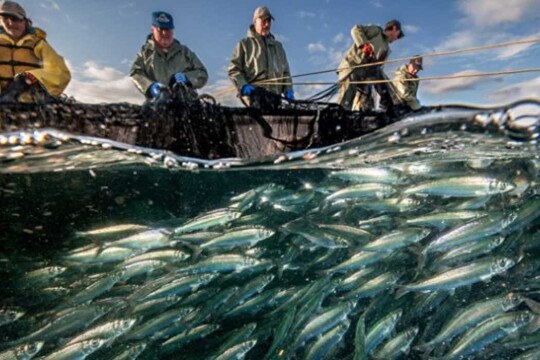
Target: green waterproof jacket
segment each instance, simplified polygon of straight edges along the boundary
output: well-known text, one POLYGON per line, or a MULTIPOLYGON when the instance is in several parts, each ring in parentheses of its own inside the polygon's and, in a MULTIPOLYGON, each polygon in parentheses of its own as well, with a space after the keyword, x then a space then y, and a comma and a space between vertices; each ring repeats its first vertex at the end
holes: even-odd
POLYGON ((138 89, 148 97, 148 89, 155 81, 168 86, 172 76, 178 72, 183 72, 193 88, 198 89, 203 87, 208 82, 208 74, 206 69, 195 53, 187 47, 183 45, 176 39, 168 52, 161 51, 155 44, 154 40, 149 36, 148 40, 137 56, 130 71, 130 75, 138 89))
MULTIPOLYGON (((353 39, 354 43, 346 53, 338 68, 339 79, 340 81, 348 77, 353 71, 357 69, 362 72, 369 73, 373 67, 369 67, 353 68, 356 66, 376 62, 385 61, 390 53, 390 43, 388 38, 381 27, 377 25, 355 25, 351 30, 351 35, 353 39), (367 57, 362 50, 363 45, 368 43, 373 46, 374 54, 372 57, 367 57)), ((378 71, 371 71, 377 75, 378 71)))
POLYGON ((419 85, 419 81, 405 81, 411 79, 415 79, 419 78, 415 75, 410 74, 407 70, 407 64, 401 66, 398 70, 396 70, 394 78, 391 84, 398 102, 402 103, 408 106, 415 111, 420 109, 421 107, 420 103, 417 98, 417 93, 419 85))
POLYGON ((254 84, 258 81, 280 78, 275 82, 284 83, 291 83, 290 73, 288 61, 282 44, 271 35, 264 37, 257 34, 252 25, 248 31, 247 37, 241 40, 237 45, 232 56, 228 69, 229 78, 233 83, 239 92, 244 85, 249 84, 262 87, 276 94, 284 94, 288 89, 292 89, 292 85, 274 85, 254 84))

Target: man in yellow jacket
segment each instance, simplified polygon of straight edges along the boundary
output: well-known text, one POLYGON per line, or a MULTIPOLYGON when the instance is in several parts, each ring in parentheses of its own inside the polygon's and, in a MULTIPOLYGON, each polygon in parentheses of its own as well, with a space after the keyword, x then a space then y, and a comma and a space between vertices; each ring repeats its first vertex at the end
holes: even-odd
POLYGON ((18 3, 11 1, 5 1, 0 4, 0 93, 4 101, 31 101, 35 99, 31 94, 33 90, 41 88, 46 90, 50 95, 59 96, 67 86, 72 76, 63 58, 55 52, 46 40, 46 33, 41 29, 32 27, 32 22, 27 18, 25 10, 18 3))
POLYGON ((390 53, 390 43, 405 36, 401 29, 401 23, 395 19, 387 22, 384 29, 376 25, 356 25, 352 28, 351 33, 354 42, 350 49, 348 50, 338 68, 339 88, 338 103, 348 110, 357 110, 368 111, 373 109, 373 103, 371 96, 370 85, 366 84, 356 84, 355 82, 371 80, 380 80, 384 79, 383 71, 381 65, 367 66, 360 66, 385 61, 390 53))
POLYGON ((270 33, 273 17, 269 9, 263 5, 254 10, 253 22, 248 31, 247 36, 237 44, 228 67, 229 78, 237 89, 245 105, 252 106, 252 97, 257 92, 257 88, 262 88, 272 93, 285 96, 289 100, 294 100, 294 94, 291 82, 289 66, 285 51, 281 43, 270 33), (257 83, 265 80, 274 81, 278 84, 267 83, 263 84, 257 83))

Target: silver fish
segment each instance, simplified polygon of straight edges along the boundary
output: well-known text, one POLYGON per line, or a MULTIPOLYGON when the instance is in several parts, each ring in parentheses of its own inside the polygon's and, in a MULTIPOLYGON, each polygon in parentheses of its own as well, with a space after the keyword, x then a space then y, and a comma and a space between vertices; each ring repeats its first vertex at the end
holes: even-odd
POLYGON ((248 353, 256 344, 258 340, 249 340, 244 342, 243 342, 232 347, 226 350, 220 355, 211 360, 224 360, 243 359, 246 353, 248 353))
POLYGON ((405 290, 427 292, 443 290, 451 290, 459 287, 469 285, 481 281, 486 281, 490 279, 494 276, 502 273, 512 267, 515 263, 512 259, 502 257, 500 258, 491 258, 462 266, 436 275, 428 279, 412 284, 404 286, 405 290))
POLYGON ((404 194, 418 194, 434 196, 457 197, 480 197, 497 194, 502 194, 511 191, 515 186, 510 183, 502 181, 496 178, 484 176, 465 176, 429 181, 410 187, 404 190, 404 194))
POLYGON ((175 229, 174 232, 175 235, 209 229, 213 227, 224 225, 240 217, 242 212, 232 209, 220 209, 200 216, 175 229))
POLYGON ((40 352, 44 344, 44 341, 38 341, 36 342, 32 342, 18 346, 14 348, 8 349, 0 353, 0 360, 29 360, 31 359, 40 352))
POLYGON ((514 313, 504 313, 494 317, 490 318, 467 332, 462 336, 457 344, 446 354, 445 358, 456 358, 461 357, 478 352, 488 345, 517 331, 530 323, 533 319, 533 315, 529 312, 518 312, 514 313))
POLYGON ((374 199, 381 199, 389 196, 395 193, 395 188, 390 185, 375 183, 366 183, 364 184, 354 185, 337 191, 326 197, 326 201, 330 202, 334 201, 343 200, 374 199))
POLYGON ((65 346, 46 356, 43 360, 71 360, 73 359, 82 360, 98 350, 106 343, 106 339, 92 339, 90 340, 86 340, 82 342, 69 345, 65 346))
POLYGON ((15 307, 4 307, 0 308, 0 326, 1 326, 12 323, 16 321, 26 314, 26 312, 22 309, 15 307))

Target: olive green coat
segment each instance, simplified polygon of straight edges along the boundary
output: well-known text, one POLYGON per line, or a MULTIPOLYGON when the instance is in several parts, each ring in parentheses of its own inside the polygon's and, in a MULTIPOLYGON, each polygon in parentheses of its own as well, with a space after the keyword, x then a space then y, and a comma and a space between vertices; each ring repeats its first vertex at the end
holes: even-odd
POLYGON ((262 87, 276 94, 284 94, 288 89, 292 89, 292 85, 270 85, 256 84, 257 81, 280 78, 275 82, 284 83, 291 83, 289 65, 284 49, 281 43, 275 39, 273 35, 263 37, 257 34, 251 26, 246 37, 237 44, 228 67, 228 72, 229 78, 240 93, 242 87, 247 84, 251 84, 262 87))
POLYGON ((358 67, 357 66, 376 62, 385 61, 390 53, 389 40, 381 27, 376 25, 355 25, 351 30, 351 35, 353 39, 353 44, 346 53, 338 68, 339 92, 337 102, 346 109, 367 111, 373 109, 373 103, 369 86, 365 84, 354 84, 353 82, 364 81, 374 79, 381 79, 382 69, 381 65, 358 67), (368 57, 362 50, 363 46, 368 43, 373 46, 373 56, 368 57))
MULTIPOLYGON (((352 67, 373 62, 385 61, 390 53, 389 41, 388 37, 384 34, 384 30, 380 26, 374 25, 355 25, 351 30, 351 35, 354 42, 353 44, 346 53, 338 68, 339 79, 342 80, 350 75, 355 69, 351 69, 352 67), (374 50, 374 54, 373 58, 367 58, 362 49, 363 45, 368 43, 371 44, 374 50)), ((366 71, 373 67, 365 67, 356 69, 363 69, 366 71)))
POLYGON ((410 74, 407 70, 407 64, 401 66, 398 70, 396 70, 394 78, 391 84, 398 102, 402 103, 408 106, 415 111, 420 109, 421 107, 420 103, 417 98, 417 94, 419 85, 419 81, 406 81, 411 79, 415 79, 419 78, 415 75, 410 74))
POLYGON ((183 72, 188 80, 196 90, 203 87, 208 82, 208 74, 206 69, 195 53, 191 51, 188 47, 183 45, 176 39, 167 53, 163 52, 156 47, 154 40, 150 37, 137 56, 131 68, 130 75, 138 89, 144 94, 148 96, 148 89, 153 82, 158 82, 168 86, 173 75, 178 72, 183 72))

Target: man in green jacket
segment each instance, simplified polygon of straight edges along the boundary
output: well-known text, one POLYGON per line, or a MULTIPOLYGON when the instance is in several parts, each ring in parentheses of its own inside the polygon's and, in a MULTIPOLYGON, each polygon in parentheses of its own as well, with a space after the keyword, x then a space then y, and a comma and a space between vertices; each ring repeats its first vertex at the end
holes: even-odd
POLYGON ((421 56, 416 56, 410 59, 409 63, 402 65, 396 72, 392 83, 393 93, 396 99, 397 105, 408 112, 413 111, 417 111, 421 109, 420 103, 417 97, 419 83, 417 73, 423 69, 423 60, 421 56))
POLYGON ((277 95, 283 95, 289 100, 294 100, 294 94, 292 85, 272 84, 272 80, 277 83, 291 83, 289 64, 282 44, 274 38, 270 31, 273 17, 267 7, 261 6, 254 11, 253 22, 248 31, 247 37, 241 40, 237 45, 232 56, 228 69, 229 78, 237 89, 244 104, 248 106, 252 105, 252 96, 257 92, 257 88, 262 88, 277 95), (269 83, 261 84, 256 83, 269 79, 269 83))
POLYGON ((348 110, 358 110, 367 111, 372 110, 374 106, 371 95, 370 86, 367 84, 355 84, 354 82, 373 80, 380 80, 385 79, 381 65, 371 66, 359 66, 379 62, 385 61, 389 55, 390 49, 389 44, 398 39, 403 38, 404 34, 401 29, 401 23, 395 19, 387 22, 384 29, 376 25, 357 25, 352 28, 351 33, 354 43, 345 55, 338 68, 339 88, 338 103, 348 110))
POLYGON ((174 21, 171 15, 162 11, 152 13, 152 32, 133 63, 130 74, 136 86, 148 99, 157 98, 161 93, 163 89, 176 83, 182 83, 194 89, 201 89, 208 82, 208 74, 205 67, 194 52, 174 38, 174 21))

